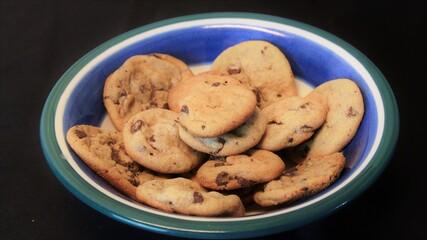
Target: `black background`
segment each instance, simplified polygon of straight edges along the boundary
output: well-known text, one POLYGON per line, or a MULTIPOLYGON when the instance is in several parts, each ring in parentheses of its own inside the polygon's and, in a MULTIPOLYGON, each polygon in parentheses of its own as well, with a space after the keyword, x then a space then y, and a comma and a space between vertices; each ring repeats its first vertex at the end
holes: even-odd
POLYGON ((394 92, 400 111, 400 135, 394 156, 381 176, 367 191, 334 214, 291 231, 270 236, 270 239, 399 239, 427 239, 426 174, 426 107, 426 21, 427 9, 423 1, 296 1, 172 1, 157 0, 147 1, 0 1, 0 207, 0 239, 176 239, 172 237, 140 230, 118 222, 90 208, 65 189, 50 170, 43 156, 39 139, 40 116, 44 102, 55 83, 70 66, 87 52, 111 38, 137 27, 168 18, 197 13, 231 11, 263 13, 297 20, 325 30, 341 38, 360 50, 383 72, 394 92))

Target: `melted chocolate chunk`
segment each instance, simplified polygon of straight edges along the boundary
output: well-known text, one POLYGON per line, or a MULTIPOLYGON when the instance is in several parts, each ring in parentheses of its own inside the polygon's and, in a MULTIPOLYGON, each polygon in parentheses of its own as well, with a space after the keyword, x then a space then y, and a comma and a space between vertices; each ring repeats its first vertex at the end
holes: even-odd
POLYGON ((138 187, 140 184, 138 180, 138 179, 133 176, 132 178, 128 179, 128 180, 133 186, 138 187))
POLYGON ((76 136, 80 139, 87 137, 87 134, 84 132, 80 130, 75 130, 74 132, 76 136))
POLYGON ((135 162, 130 162, 132 163, 127 163, 126 166, 129 170, 134 175, 138 174, 141 170, 142 172, 141 166, 135 162))
POLYGON ((218 187, 219 186, 223 186, 228 184, 229 180, 229 174, 226 172, 220 172, 217 176, 215 181, 218 187))
POLYGON ((113 149, 110 150, 112 150, 111 153, 111 159, 115 161, 116 163, 120 163, 121 159, 120 161, 119 152, 117 150, 113 149))
POLYGON ((134 123, 133 123, 130 130, 132 134, 133 134, 140 130, 141 126, 144 126, 145 125, 143 121, 142 120, 138 120, 134 123))
POLYGON ((310 103, 305 103, 301 105, 298 107, 301 109, 307 109, 310 105, 310 103))
POLYGON ((224 138, 220 137, 218 137, 217 141, 222 144, 225 144, 226 142, 226 140, 224 138))
POLYGON ((199 192, 195 191, 193 194, 193 203, 202 203, 204 200, 203 195, 199 192))
POLYGON ((217 87, 222 84, 220 82, 216 82, 212 84, 212 87, 217 87))
POLYGON ((240 186, 243 188, 249 187, 253 185, 252 183, 253 182, 249 180, 239 176, 237 176, 236 179, 240 186))

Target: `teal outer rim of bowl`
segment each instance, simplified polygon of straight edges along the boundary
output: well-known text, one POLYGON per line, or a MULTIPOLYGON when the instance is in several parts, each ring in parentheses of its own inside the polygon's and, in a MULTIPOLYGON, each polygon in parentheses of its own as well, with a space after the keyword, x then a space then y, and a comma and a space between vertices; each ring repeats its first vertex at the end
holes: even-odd
POLYGON ((331 214, 359 195, 365 190, 377 179, 389 162, 393 154, 399 132, 399 115, 394 95, 386 79, 373 63, 359 51, 341 39, 329 33, 317 28, 294 20, 262 14, 233 12, 223 12, 221 13, 209 13, 184 16, 161 21, 146 25, 124 33, 104 43, 84 56, 68 69, 55 85, 48 97, 42 112, 40 126, 40 136, 43 151, 50 168, 63 185, 78 198, 93 208, 106 215, 121 222, 146 230, 169 235, 192 238, 242 238, 268 235, 293 229, 331 214), (116 201, 108 197, 87 183, 76 173, 63 156, 61 151, 56 141, 54 126, 56 107, 63 92, 73 77, 90 61, 105 50, 129 37, 163 26, 176 23, 210 18, 244 18, 275 22, 303 29, 326 39, 338 45, 355 57, 367 70, 377 85, 383 100, 385 120, 383 136, 379 144, 378 149, 363 171, 350 182, 334 194, 304 208, 278 215, 274 215, 267 218, 245 219, 229 222, 202 221, 174 218, 142 211, 136 210, 129 206, 116 201))

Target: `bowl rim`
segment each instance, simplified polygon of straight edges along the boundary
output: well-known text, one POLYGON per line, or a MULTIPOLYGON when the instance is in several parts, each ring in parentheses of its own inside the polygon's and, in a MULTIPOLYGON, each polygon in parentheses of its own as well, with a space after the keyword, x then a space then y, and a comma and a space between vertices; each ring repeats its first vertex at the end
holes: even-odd
POLYGON ((310 25, 286 18, 263 14, 238 12, 220 12, 196 14, 172 18, 156 22, 136 28, 111 39, 95 48, 77 61, 62 75, 51 91, 43 108, 40 125, 40 139, 44 155, 49 166, 55 175, 68 190, 81 200, 93 208, 106 215, 121 222, 146 230, 171 235, 194 238, 240 238, 267 235, 292 229, 326 216, 336 211, 367 189, 379 176, 388 164, 394 151, 399 132, 399 113, 394 95, 386 79, 377 67, 364 55, 360 51, 341 39, 325 31, 310 25), (105 199, 105 195, 82 180, 65 159, 56 140, 55 126, 55 114, 57 105, 64 91, 71 80, 84 66, 98 55, 120 42, 141 33, 172 24, 214 18, 253 19, 287 25, 292 27, 299 28, 321 37, 341 47, 360 62, 366 69, 376 84, 382 97, 385 117, 388 123, 384 125, 383 136, 379 143, 378 150, 360 174, 339 190, 339 195, 330 196, 313 205, 304 206, 303 212, 298 210, 282 215, 273 215, 265 218, 234 221, 232 225, 228 222, 199 222, 190 218, 182 219, 159 215, 148 212, 134 211, 129 207, 111 199, 105 199))

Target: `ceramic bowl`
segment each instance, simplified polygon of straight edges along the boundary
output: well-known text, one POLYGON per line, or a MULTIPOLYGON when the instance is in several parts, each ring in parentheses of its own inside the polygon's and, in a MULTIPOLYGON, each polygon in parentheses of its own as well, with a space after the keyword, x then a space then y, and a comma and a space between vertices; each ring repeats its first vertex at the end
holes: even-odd
POLYGON ((359 195, 377 179, 391 158, 398 137, 399 121, 397 107, 394 96, 385 78, 372 62, 356 49, 344 41, 320 29, 292 20, 266 15, 243 13, 210 13, 175 18, 154 23, 127 32, 108 41, 86 54, 66 71, 53 88, 46 102, 42 113, 40 131, 42 146, 48 164, 58 179, 72 193, 87 204, 102 213, 114 219, 141 229, 171 235, 192 238, 237 238, 261 236, 293 229, 331 214, 359 195), (346 158, 346 166, 340 178, 330 187, 310 198, 272 210, 250 214, 241 218, 199 217, 166 213, 132 201, 115 190, 87 167, 73 152, 66 143, 65 134, 70 127, 77 124, 86 124, 109 128, 108 117, 103 104, 102 93, 105 79, 128 58, 134 55, 158 52, 170 54, 186 62, 196 72, 205 70, 219 53, 228 47, 246 40, 266 40, 277 46, 285 53, 298 80, 299 91, 305 91, 331 79, 346 78, 354 80, 362 91, 365 105, 365 116, 355 137, 343 151, 346 158))

